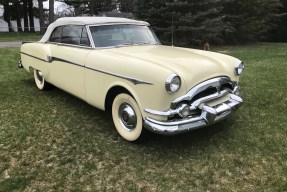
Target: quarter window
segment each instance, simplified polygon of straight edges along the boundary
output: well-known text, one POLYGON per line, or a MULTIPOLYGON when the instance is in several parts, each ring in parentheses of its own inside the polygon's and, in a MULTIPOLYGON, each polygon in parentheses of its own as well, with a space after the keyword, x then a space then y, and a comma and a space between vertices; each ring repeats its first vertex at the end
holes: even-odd
POLYGON ((51 42, 55 42, 60 43, 61 41, 62 27, 57 27, 53 32, 51 36, 50 37, 49 41, 51 42))
POLYGON ((90 46, 90 43, 88 38, 87 31, 85 26, 71 25, 66 25, 68 26, 64 26, 56 28, 53 32, 51 36, 49 41, 51 42, 55 42, 59 43, 75 45, 86 46, 90 46))

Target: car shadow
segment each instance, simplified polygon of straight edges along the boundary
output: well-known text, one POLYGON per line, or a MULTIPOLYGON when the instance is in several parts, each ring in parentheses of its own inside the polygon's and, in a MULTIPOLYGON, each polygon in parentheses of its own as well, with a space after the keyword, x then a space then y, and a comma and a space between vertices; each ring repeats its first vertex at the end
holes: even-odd
MULTIPOLYGON (((89 129, 87 127, 86 131, 89 131, 89 135, 102 133, 101 134, 105 137, 115 142, 121 142, 127 145, 131 145, 141 147, 151 147, 159 150, 163 148, 176 148, 197 147, 201 148, 203 147, 212 145, 217 139, 219 140, 229 136, 230 128, 228 125, 232 124, 232 119, 228 119, 215 124, 188 132, 182 134, 169 136, 156 134, 149 132, 146 138, 143 142, 138 143, 133 143, 126 141, 119 135, 114 127, 111 115, 107 112, 98 109, 90 105, 84 101, 66 92, 61 90, 56 87, 49 91, 39 91, 35 85, 34 79, 27 79, 22 82, 28 87, 32 86, 35 92, 37 91, 43 93, 48 98, 52 100, 56 98, 61 99, 64 104, 63 107, 67 107, 69 109, 77 110, 78 107, 86 109, 85 110, 81 110, 82 116, 88 119, 91 119, 97 128, 97 130, 89 129), (95 116, 98 120, 93 120, 95 116)), ((83 124, 83 129, 85 129, 85 125, 83 124)))

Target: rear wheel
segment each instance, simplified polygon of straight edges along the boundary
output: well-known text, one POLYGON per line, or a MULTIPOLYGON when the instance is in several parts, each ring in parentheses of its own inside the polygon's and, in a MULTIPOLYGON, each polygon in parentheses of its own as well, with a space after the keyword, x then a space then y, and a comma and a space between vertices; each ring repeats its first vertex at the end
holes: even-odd
POLYGON ((50 84, 45 80, 41 71, 36 69, 34 69, 34 77, 36 85, 40 90, 49 90, 47 89, 51 88, 51 84, 50 84))
POLYGON ((133 97, 125 93, 120 93, 122 94, 117 95, 114 100, 112 106, 112 116, 114 124, 119 134, 125 139, 129 141, 137 141, 141 139, 143 135, 143 124, 141 111, 133 97))

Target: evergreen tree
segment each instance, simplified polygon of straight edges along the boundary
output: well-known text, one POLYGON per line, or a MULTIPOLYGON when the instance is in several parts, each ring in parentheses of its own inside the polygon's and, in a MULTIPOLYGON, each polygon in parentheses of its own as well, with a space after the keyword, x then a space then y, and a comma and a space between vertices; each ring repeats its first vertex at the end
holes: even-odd
POLYGON ((268 33, 276 26, 275 21, 279 18, 275 17, 281 5, 280 0, 251 0, 247 1, 241 0, 227 0, 223 5, 224 9, 223 11, 224 17, 224 21, 228 27, 224 34, 226 41, 231 43, 250 42, 265 40, 268 33))
POLYGON ((134 0, 117 0, 117 2, 119 6, 119 10, 122 12, 133 12, 134 10, 134 0))
POLYGON ((173 33, 174 45, 185 46, 192 45, 197 47, 202 45, 205 41, 220 43, 223 41, 221 35, 225 27, 221 13, 223 8, 218 1, 210 0, 193 1, 179 0, 156 1, 154 0, 138 0, 136 3, 136 16, 140 19, 148 21, 164 44, 170 44, 172 37, 172 31, 173 33))
POLYGON ((277 15, 278 20, 277 21, 277 27, 269 33, 270 40, 278 42, 287 42, 287 0, 282 0, 280 1, 282 5, 279 9, 279 13, 277 15))

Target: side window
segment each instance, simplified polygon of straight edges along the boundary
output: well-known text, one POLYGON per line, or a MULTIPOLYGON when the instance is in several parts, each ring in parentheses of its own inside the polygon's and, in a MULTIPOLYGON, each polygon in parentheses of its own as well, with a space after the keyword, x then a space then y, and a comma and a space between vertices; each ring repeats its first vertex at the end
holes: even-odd
POLYGON ((82 28, 82 32, 80 41, 80 45, 85 46, 90 46, 90 44, 86 28, 84 25, 82 28))
POLYGON ((67 44, 76 45, 86 46, 90 46, 90 42, 88 36, 87 31, 85 26, 81 26, 75 25, 76 26, 70 25, 66 25, 68 26, 61 26, 56 28, 52 33, 50 37, 49 42, 54 42, 67 44))
POLYGON ((61 42, 67 44, 79 45, 80 43, 80 39, 82 30, 82 26, 76 26, 68 25, 63 27, 63 31, 62 35, 61 42))
POLYGON ((60 43, 61 41, 62 27, 57 27, 52 33, 49 40, 51 42, 56 42, 60 43))

